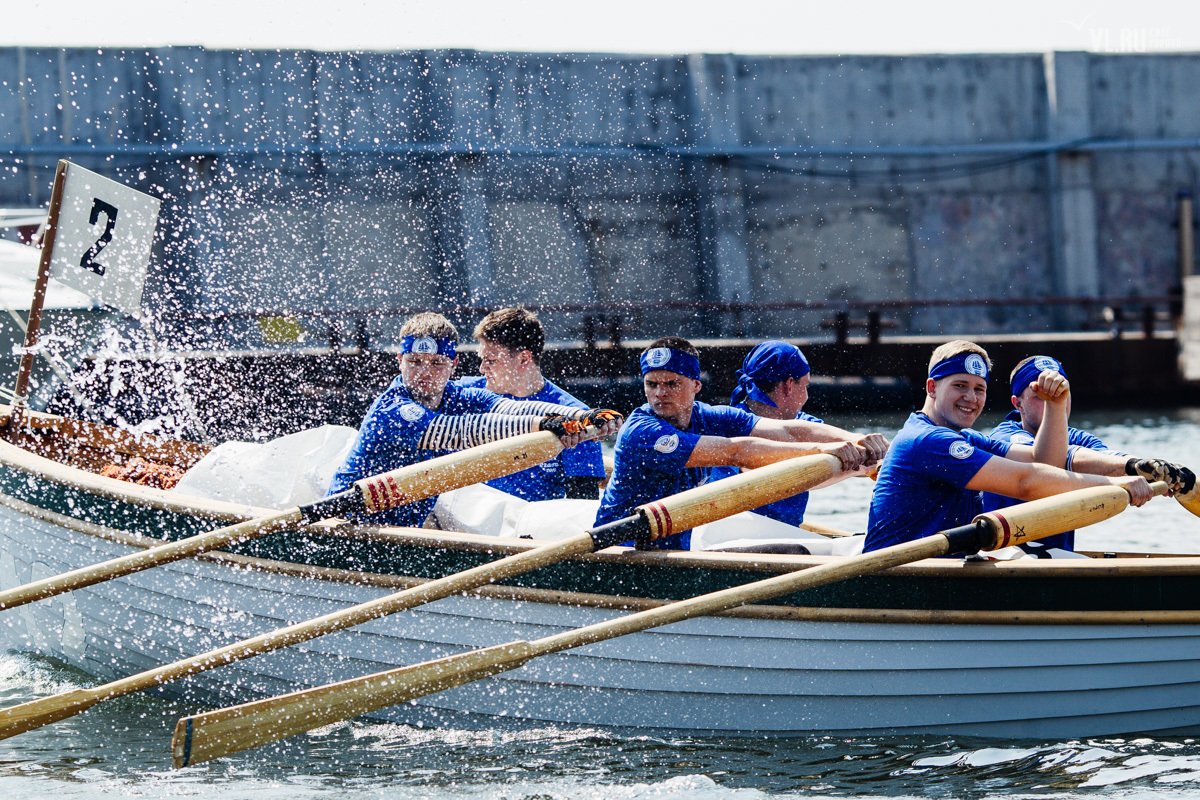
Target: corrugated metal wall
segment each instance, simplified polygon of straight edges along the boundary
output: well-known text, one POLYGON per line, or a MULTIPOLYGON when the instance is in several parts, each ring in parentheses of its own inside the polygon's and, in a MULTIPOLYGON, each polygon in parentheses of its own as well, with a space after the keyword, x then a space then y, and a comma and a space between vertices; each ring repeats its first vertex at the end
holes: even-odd
MULTIPOLYGON (((624 335, 812 335, 832 312, 827 308, 731 315, 681 304, 1161 295, 1178 286, 1176 194, 1194 189, 1200 118, 1193 87, 1200 84, 1200 56, 1051 54, 888 57, 792 57, 497 54, 465 51, 365 53, 0 48, 0 206, 45 203, 56 158, 65 157, 166 199, 148 298, 173 343, 260 345, 256 314, 299 311, 314 344, 335 336, 387 342, 399 308, 600 303, 621 316, 624 335)), ((1045 330, 1082 321, 1060 307, 950 307, 894 312, 899 330, 908 332, 1045 330)), ((553 338, 580 338, 586 312, 569 309, 544 315, 553 338)))

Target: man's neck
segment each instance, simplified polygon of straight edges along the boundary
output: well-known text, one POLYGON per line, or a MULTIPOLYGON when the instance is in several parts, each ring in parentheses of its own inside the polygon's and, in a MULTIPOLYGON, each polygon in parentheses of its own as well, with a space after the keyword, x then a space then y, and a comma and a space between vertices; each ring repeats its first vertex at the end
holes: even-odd
POLYGON ((686 431, 690 425, 690 421, 694 407, 694 403, 678 416, 672 417, 660 416, 660 418, 670 423, 681 431, 686 431))
POLYGON ((538 393, 545 385, 545 380, 539 368, 535 366, 530 369, 513 376, 505 384, 503 388, 494 385, 491 381, 487 381, 487 389, 517 398, 526 398, 538 393))
POLYGON ((931 401, 924 404, 921 412, 936 425, 949 428, 953 430, 961 430, 961 429, 945 420, 941 415, 937 413, 935 406, 931 401))
POLYGON ((792 419, 787 417, 780 407, 768 405, 751 399, 746 399, 746 407, 754 414, 760 417, 775 419, 792 419))

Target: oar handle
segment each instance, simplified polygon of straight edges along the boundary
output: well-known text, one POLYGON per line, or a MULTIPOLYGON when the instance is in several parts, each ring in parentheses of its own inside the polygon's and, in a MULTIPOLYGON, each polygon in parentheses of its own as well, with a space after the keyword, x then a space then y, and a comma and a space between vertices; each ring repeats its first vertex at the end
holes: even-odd
POLYGON ((501 439, 359 480, 349 489, 300 508, 306 522, 315 522, 334 517, 345 517, 355 514, 371 514, 410 504, 448 491, 517 472, 553 458, 564 449, 558 437, 549 431, 539 431, 501 439))
MULTIPOLYGON (((1129 493, 1122 487, 1116 485, 1091 487, 1030 501, 977 516, 976 521, 984 520, 990 525, 994 535, 991 544, 976 549, 995 550, 1032 541, 1109 519, 1127 508, 1130 501, 1129 493)), ((1163 481, 1149 484, 1156 494, 1165 494, 1168 486, 1163 481)))
POLYGON ((832 478, 841 468, 839 460, 831 455, 819 454, 786 459, 694 488, 640 507, 649 522, 651 540, 668 536, 729 515, 756 508, 812 488, 832 478))

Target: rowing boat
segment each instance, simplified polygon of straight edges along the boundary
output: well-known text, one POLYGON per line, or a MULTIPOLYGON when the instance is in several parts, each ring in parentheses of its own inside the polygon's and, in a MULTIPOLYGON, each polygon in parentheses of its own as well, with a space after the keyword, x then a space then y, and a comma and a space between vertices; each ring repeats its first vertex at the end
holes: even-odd
MULTIPOLYGON (((1048 738, 1200 732, 1200 558, 1120 554, 1113 558, 996 561, 928 560, 738 609, 535 659, 520 669, 372 713, 372 717, 406 723, 478 727, 534 722, 656 730, 760 735, 943 733, 1014 738, 1048 738)), ((285 530, 217 552, 89 586, 0 613, 0 636, 10 649, 58 659, 105 681, 136 673, 537 546, 533 540, 466 533, 325 523, 302 530, 285 530)), ((200 707, 243 702, 517 639, 532 639, 768 576, 829 562, 836 557, 707 552, 645 552, 614 548, 558 563, 481 589, 174 682, 158 689, 200 707)), ((32 413, 20 434, 0 443, 0 590, 271 512, 98 475, 104 465, 137 458, 184 470, 203 457, 207 447, 32 413)))

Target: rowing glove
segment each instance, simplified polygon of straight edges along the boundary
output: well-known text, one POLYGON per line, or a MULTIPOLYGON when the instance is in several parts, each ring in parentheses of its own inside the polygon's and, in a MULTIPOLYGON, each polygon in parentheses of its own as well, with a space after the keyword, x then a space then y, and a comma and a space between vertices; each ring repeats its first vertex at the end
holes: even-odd
POLYGON ((559 437, 574 436, 582 433, 587 424, 584 418, 579 419, 557 414, 548 414, 539 422, 539 430, 548 431, 559 437))
POLYGON ((614 410, 608 409, 589 409, 580 419, 585 425, 593 427, 601 431, 614 432, 620 427, 624 420, 624 415, 614 410))
POLYGON ((1184 466, 1160 459, 1142 459, 1134 457, 1126 462, 1125 469, 1126 475, 1138 475, 1149 481, 1161 481, 1167 483, 1169 491, 1173 494, 1186 493, 1190 492, 1196 485, 1196 475, 1192 470, 1184 466))

